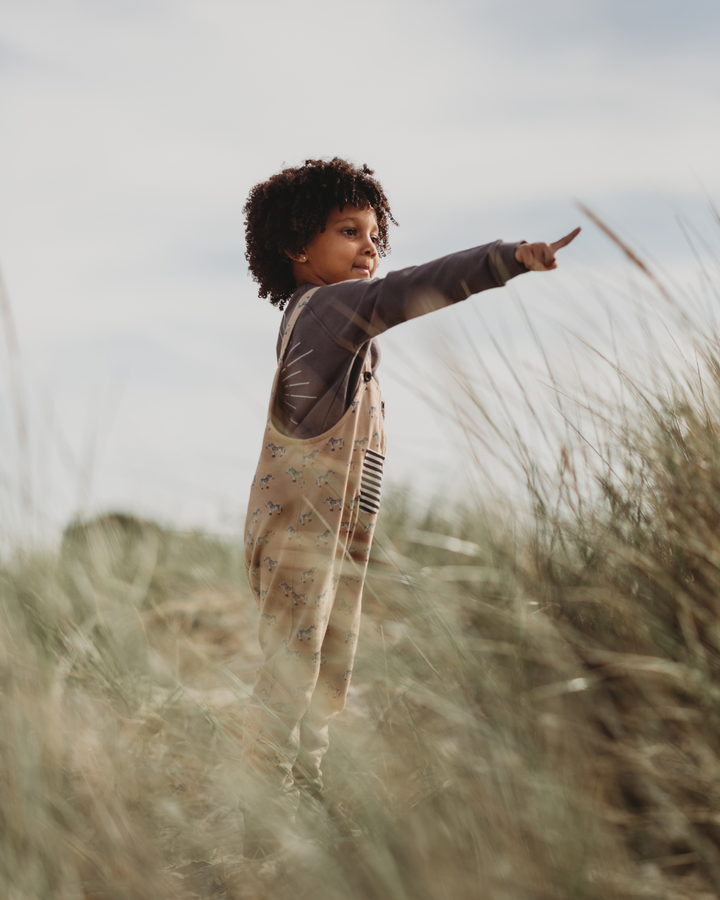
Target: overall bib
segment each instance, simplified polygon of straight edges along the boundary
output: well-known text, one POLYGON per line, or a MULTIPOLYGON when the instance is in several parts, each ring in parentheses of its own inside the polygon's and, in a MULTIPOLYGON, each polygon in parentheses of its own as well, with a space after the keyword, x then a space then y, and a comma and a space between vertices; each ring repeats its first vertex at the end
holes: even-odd
POLYGON ((327 748, 329 720, 343 709, 352 673, 359 628, 362 593, 379 502, 385 449, 384 406, 378 384, 372 375, 369 343, 357 352, 364 355, 363 373, 356 395, 337 425, 317 437, 297 440, 281 431, 274 414, 280 374, 295 323, 316 289, 312 289, 298 302, 283 335, 260 459, 252 485, 245 531, 246 570, 260 613, 259 640, 264 656, 246 712, 243 739, 243 762, 265 780, 295 797, 301 785, 313 792, 322 790, 320 763, 327 748))

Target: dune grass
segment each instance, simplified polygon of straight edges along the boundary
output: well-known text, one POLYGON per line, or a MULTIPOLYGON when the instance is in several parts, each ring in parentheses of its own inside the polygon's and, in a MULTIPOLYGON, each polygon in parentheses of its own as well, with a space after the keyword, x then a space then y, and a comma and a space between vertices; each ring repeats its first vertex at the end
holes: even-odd
POLYGON ((413 511, 406 492, 395 491, 387 501, 366 591, 362 637, 348 710, 336 721, 325 772, 340 820, 302 823, 277 868, 241 859, 236 805, 244 786, 237 753, 243 710, 256 661, 256 609, 245 582, 241 546, 199 534, 179 534, 128 518, 113 517, 69 530, 59 555, 18 555, 1 569, 0 716, 1 794, 0 894, 9 898, 280 897, 285 896, 435 898, 711 897, 720 892, 720 609, 720 368, 708 354, 702 399, 680 388, 616 430, 616 461, 594 497, 581 497, 574 485, 572 452, 566 449, 557 482, 535 491, 533 518, 503 524, 486 510, 413 511))
MULTIPOLYGON (((365 593, 362 631, 348 707, 335 722, 325 772, 335 815, 301 815, 277 862, 243 860, 237 805, 247 786, 238 752, 244 708, 258 658, 256 608, 245 578, 241 542, 177 532, 127 516, 110 516, 69 527, 59 553, 19 551, 0 564, 0 896, 9 900, 151 900, 200 897, 383 900, 709 898, 720 895, 720 360, 713 333, 706 330, 693 362, 639 382, 623 375, 621 399, 586 410, 587 433, 569 429, 555 464, 544 470, 510 432, 506 448, 520 460, 528 485, 529 508, 514 515, 471 500, 456 508, 414 507, 406 490, 391 491, 383 506, 365 593)), ((469 382, 465 385, 466 431, 471 441, 488 426, 486 409, 469 382)))

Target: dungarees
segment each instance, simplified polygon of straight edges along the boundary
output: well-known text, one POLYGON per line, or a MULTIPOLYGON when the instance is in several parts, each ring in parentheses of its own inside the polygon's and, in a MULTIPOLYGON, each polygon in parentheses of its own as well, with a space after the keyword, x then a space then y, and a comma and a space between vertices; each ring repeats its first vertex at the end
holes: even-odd
POLYGON ((260 613, 259 638, 264 656, 245 716, 242 757, 246 765, 293 797, 301 785, 313 792, 322 789, 320 764, 328 745, 329 720, 343 709, 351 678, 359 628, 362 593, 379 502, 385 448, 383 400, 371 370, 369 343, 357 351, 365 357, 360 385, 348 409, 336 425, 316 438, 296 439, 279 430, 273 414, 280 374, 295 323, 317 289, 312 289, 298 302, 283 335, 260 459, 252 485, 245 531, 247 573, 260 613))

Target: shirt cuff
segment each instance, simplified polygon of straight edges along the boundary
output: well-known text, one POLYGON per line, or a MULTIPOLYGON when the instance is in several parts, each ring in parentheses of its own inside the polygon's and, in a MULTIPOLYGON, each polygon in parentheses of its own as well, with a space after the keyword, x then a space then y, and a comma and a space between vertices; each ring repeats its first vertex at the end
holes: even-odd
POLYGON ((523 263, 517 261, 515 254, 517 247, 521 244, 527 243, 526 241, 522 241, 514 243, 508 243, 499 241, 491 251, 491 259, 501 279, 503 284, 512 278, 520 274, 530 271, 523 263))

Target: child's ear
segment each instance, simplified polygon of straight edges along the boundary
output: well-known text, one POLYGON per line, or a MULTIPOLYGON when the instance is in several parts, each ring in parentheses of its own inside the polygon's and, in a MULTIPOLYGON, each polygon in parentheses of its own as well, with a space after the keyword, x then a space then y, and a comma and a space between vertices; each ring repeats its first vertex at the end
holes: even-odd
POLYGON ((293 253, 285 249, 285 255, 291 260, 295 262, 302 263, 306 262, 307 258, 306 254, 302 253, 302 254, 293 253))

